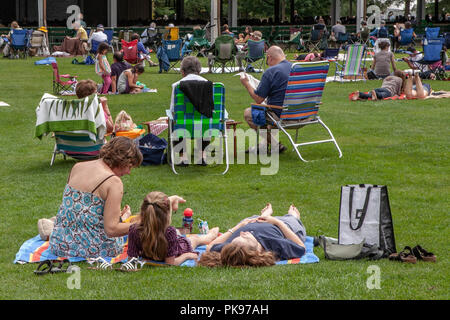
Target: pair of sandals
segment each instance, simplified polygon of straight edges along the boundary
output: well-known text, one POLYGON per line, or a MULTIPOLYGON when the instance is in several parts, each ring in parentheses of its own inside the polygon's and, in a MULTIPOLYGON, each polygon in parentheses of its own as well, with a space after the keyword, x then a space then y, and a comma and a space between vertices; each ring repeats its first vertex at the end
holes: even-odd
POLYGON ((143 267, 146 263, 142 261, 135 257, 132 258, 121 266, 120 268, 116 269, 114 269, 112 264, 107 261, 103 258, 101 257, 97 257, 99 258, 90 259, 86 262, 91 265, 88 269, 95 270, 113 270, 125 272, 133 272, 140 271, 143 267))
POLYGON ((418 260, 421 260, 427 262, 436 262, 436 256, 431 252, 429 252, 421 247, 422 246, 418 245, 411 249, 411 247, 407 246, 399 253, 394 253, 389 256, 389 260, 415 264, 418 260))
POLYGON ((34 272, 34 274, 39 275, 51 274, 58 273, 72 273, 72 271, 74 267, 68 259, 63 259, 65 260, 46 260, 41 262, 38 266, 34 272))

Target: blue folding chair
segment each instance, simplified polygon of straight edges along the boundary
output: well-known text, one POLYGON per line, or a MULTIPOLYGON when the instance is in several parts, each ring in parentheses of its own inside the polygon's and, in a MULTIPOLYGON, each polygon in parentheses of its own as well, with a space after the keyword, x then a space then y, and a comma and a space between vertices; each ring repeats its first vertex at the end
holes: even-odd
POLYGON ((165 73, 171 69, 174 69, 178 62, 182 60, 181 47, 182 49, 182 39, 178 39, 176 40, 162 40, 161 46, 158 48, 157 55, 159 62, 160 69, 159 72, 160 74, 164 69, 165 73))
POLYGON ((422 72, 431 72, 436 75, 436 79, 441 80, 446 78, 445 68, 443 60, 443 44, 442 40, 438 38, 439 39, 425 39, 423 43, 423 52, 424 56, 422 60, 414 62, 414 65, 422 72))
POLYGON ((414 37, 413 35, 414 31, 411 27, 410 29, 404 29, 400 31, 400 39, 398 43, 398 45, 396 49, 397 50, 401 47, 406 47, 412 45, 414 45, 414 37))
MULTIPOLYGON (((113 38, 114 34, 114 30, 112 29, 106 29, 103 31, 107 36, 107 41, 111 49, 113 54, 114 54, 113 38)), ((118 52, 118 43, 116 43, 116 48, 118 52)))
POLYGON ((21 30, 13 29, 11 35, 11 43, 12 57, 17 56, 26 59, 28 54, 28 49, 29 31, 25 29, 21 30))
POLYGON ((440 27, 436 27, 432 28, 430 27, 426 27, 425 30, 425 38, 428 39, 434 39, 439 38, 440 27))
POLYGON ((246 57, 244 58, 245 66, 245 70, 249 73, 252 69, 255 73, 257 69, 264 71, 265 65, 266 64, 265 59, 265 41, 261 40, 257 41, 249 39, 247 42, 248 46, 248 51, 246 57))

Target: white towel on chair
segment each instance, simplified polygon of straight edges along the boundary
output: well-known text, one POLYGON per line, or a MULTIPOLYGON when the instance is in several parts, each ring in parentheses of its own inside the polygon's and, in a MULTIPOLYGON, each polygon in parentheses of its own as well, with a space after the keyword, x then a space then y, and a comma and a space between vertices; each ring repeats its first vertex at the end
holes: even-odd
POLYGON ((83 102, 76 104, 70 104, 70 100, 62 99, 47 93, 45 93, 41 99, 39 106, 36 109, 36 117, 37 115, 35 136, 41 139, 43 135, 50 132, 61 131, 79 133, 84 133, 88 134, 91 140, 103 139, 106 132, 106 122, 103 110, 96 94, 92 97, 87 97, 82 100, 83 102))

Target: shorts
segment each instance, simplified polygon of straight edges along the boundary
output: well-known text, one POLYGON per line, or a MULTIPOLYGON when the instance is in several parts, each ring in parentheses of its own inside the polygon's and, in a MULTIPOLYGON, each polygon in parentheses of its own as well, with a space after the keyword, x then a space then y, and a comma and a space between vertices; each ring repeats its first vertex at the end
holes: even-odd
MULTIPOLYGON (((287 214, 283 216, 274 216, 275 218, 284 222, 291 230, 293 232, 300 238, 303 243, 305 242, 306 238, 306 230, 301 221, 292 215, 291 214, 287 214)), ((260 217, 259 215, 255 215, 248 218, 252 219, 260 217)))
MULTIPOLYGON (((426 83, 422 83, 422 85, 425 91, 426 89, 427 93, 426 95, 429 96, 431 91, 431 87, 430 84, 426 83)), ((413 85, 412 89, 414 90, 418 90, 416 88, 416 85, 413 85)))

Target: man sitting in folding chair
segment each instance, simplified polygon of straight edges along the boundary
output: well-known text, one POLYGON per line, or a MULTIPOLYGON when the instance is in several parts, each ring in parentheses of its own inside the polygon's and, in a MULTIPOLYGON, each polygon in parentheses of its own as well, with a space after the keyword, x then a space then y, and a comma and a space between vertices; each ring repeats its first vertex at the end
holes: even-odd
MULTIPOLYGON (((247 77, 241 78, 241 82, 247 90, 251 97, 257 104, 261 104, 267 99, 267 104, 269 105, 282 106, 285 97, 285 93, 291 67, 292 64, 286 60, 286 56, 281 48, 277 46, 273 46, 268 49, 266 55, 267 63, 269 67, 263 74, 261 81, 256 89, 252 87, 247 77)), ((272 141, 274 142, 275 150, 270 152, 283 152, 288 148, 277 141, 270 134, 270 128, 273 126, 267 125, 260 128, 268 128, 266 143, 260 143, 258 146, 249 148, 245 153, 257 153, 263 149, 267 150, 272 141)), ((244 112, 244 118, 250 127, 257 130, 259 126, 255 124, 252 115, 252 108, 247 108, 244 112)), ((268 112, 273 117, 277 119, 281 113, 281 109, 274 109, 268 112)))
POLYGON ((263 39, 262 41, 262 33, 259 31, 254 31, 251 35, 251 37, 243 47, 240 52, 237 53, 236 58, 237 63, 240 72, 244 70, 243 65, 243 61, 245 61, 247 65, 246 72, 252 72, 249 70, 255 70, 255 67, 250 68, 252 63, 259 62, 256 66, 260 69, 264 69, 265 60, 264 60, 267 49, 267 45, 263 39))
MULTIPOLYGON (((320 118, 318 113, 329 67, 329 61, 318 61, 314 62, 304 62, 294 63, 291 68, 289 74, 282 107, 275 105, 270 105, 252 104, 252 113, 255 114, 258 121, 262 118, 261 113, 272 123, 287 136, 298 156, 302 161, 307 162, 301 155, 299 148, 308 145, 326 143, 330 142, 334 144, 339 153, 339 157, 342 157, 342 153, 331 131, 320 118), (307 125, 313 124, 320 124, 328 133, 330 139, 297 143, 298 129, 302 128, 307 125), (287 132, 291 129, 296 129, 295 139, 287 132), (280 114, 277 118, 271 110, 280 110, 280 114)), ((265 123, 262 120, 260 124, 265 123)))
POLYGON ((172 89, 170 110, 166 110, 169 120, 169 134, 172 170, 176 175, 175 165, 180 166, 188 166, 190 162, 185 151, 187 151, 186 139, 189 137, 201 143, 201 159, 194 156, 194 160, 198 160, 197 165, 207 166, 205 150, 210 143, 213 137, 218 137, 216 133, 210 132, 205 136, 205 130, 220 130, 225 143, 225 149, 227 169, 222 173, 224 174, 228 171, 228 157, 225 126, 226 114, 223 103, 224 89, 222 84, 214 84, 208 80, 200 76, 201 68, 201 64, 197 57, 191 56, 187 56, 181 61, 180 70, 183 78, 172 84, 172 89), (175 149, 179 150, 180 161, 175 160, 175 149), (201 133, 201 139, 196 135, 201 133), (174 138, 180 138, 175 143, 174 138), (177 132, 179 130, 184 132, 177 132), (185 135, 189 132, 188 136, 185 135))

